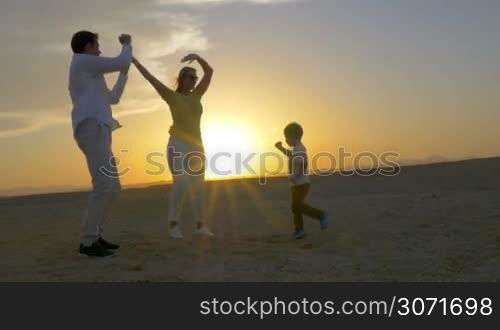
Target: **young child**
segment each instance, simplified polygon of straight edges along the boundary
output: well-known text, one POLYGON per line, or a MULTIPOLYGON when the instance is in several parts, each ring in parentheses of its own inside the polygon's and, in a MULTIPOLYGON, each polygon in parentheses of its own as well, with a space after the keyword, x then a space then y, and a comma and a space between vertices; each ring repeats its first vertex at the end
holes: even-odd
POLYGON ((284 134, 288 145, 292 148, 291 150, 284 148, 281 141, 276 143, 275 146, 288 157, 288 169, 292 201, 291 206, 294 217, 295 231, 292 238, 296 240, 301 239, 305 236, 303 225, 303 214, 307 215, 318 220, 322 229, 327 229, 328 221, 324 211, 315 208, 304 202, 310 188, 310 181, 308 175, 308 165, 307 150, 301 141, 303 134, 303 129, 299 124, 294 122, 287 125, 284 130, 284 134))

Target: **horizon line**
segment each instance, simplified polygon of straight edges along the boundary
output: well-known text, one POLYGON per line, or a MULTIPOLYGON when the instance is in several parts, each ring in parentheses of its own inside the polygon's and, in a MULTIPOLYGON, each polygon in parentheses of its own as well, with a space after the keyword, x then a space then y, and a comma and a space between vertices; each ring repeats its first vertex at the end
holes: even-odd
MULTIPOLYGON (((23 197, 58 194, 73 193, 81 193, 88 192, 89 186, 84 187, 80 186, 74 186, 74 189, 70 190, 50 191, 44 191, 28 193, 20 193, 19 195, 13 194, 7 194, 3 195, 0 191, 0 200, 23 197)), ((462 162, 480 160, 489 160, 500 159, 500 155, 496 156, 459 159, 453 159, 434 162, 409 164, 400 164, 399 168, 406 168, 432 165, 436 165, 462 162)), ((136 183, 124 185, 122 190, 141 189, 157 186, 172 184, 172 180, 160 180, 160 181, 141 183, 136 183)), ((230 181, 241 180, 249 180, 262 178, 262 176, 256 175, 244 175, 240 176, 232 176, 216 178, 209 178, 204 181, 206 182, 230 181)), ((325 170, 317 169, 318 172, 324 171, 324 173, 331 173, 332 176, 341 172, 353 170, 354 169, 330 170, 325 170)), ((283 178, 288 175, 281 173, 279 174, 266 176, 272 180, 274 178, 283 178)), ((42 189, 44 188, 26 187, 25 189, 42 189)), ((309 175, 312 176, 317 176, 317 173, 309 175)), ((360 167, 355 170, 362 170, 360 167)), ((24 189, 20 188, 12 188, 15 189, 24 189)), ((46 188, 50 190, 50 186, 46 188)), ((380 167, 382 170, 384 167, 380 167)))

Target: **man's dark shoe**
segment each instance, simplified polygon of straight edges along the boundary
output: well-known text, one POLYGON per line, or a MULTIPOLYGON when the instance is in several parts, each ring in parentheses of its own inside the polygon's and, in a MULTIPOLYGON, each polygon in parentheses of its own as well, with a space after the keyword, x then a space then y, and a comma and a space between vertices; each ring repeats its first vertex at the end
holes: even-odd
POLYGON ((96 241, 90 246, 85 246, 82 244, 80 244, 80 248, 79 250, 80 254, 84 254, 88 256, 97 257, 111 257, 115 255, 115 253, 114 252, 104 248, 98 241, 96 241))
POLYGON ((98 240, 99 243, 106 249, 111 250, 115 250, 120 248, 121 247, 117 244, 115 244, 105 241, 101 236, 98 240))

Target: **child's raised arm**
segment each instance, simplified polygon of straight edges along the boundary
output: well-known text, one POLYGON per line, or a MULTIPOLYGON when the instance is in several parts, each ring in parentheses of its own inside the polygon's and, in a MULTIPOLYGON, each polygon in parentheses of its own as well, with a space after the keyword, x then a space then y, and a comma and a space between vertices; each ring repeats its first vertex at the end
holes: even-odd
POLYGON ((282 142, 280 141, 275 144, 275 147, 288 157, 290 157, 292 156, 292 152, 289 150, 283 147, 282 142))

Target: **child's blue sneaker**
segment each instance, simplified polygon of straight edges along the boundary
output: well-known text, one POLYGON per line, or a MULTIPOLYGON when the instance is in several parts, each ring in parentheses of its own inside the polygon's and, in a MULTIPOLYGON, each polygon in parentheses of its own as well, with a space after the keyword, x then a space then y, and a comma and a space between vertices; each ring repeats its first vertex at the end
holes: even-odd
POLYGON ((328 220, 326 212, 323 212, 323 213, 320 219, 320 223, 321 229, 325 230, 328 226, 328 220))
POLYGON ((305 237, 305 233, 304 229, 302 229, 295 231, 296 232, 292 235, 292 239, 294 240, 298 240, 301 239, 305 237))

